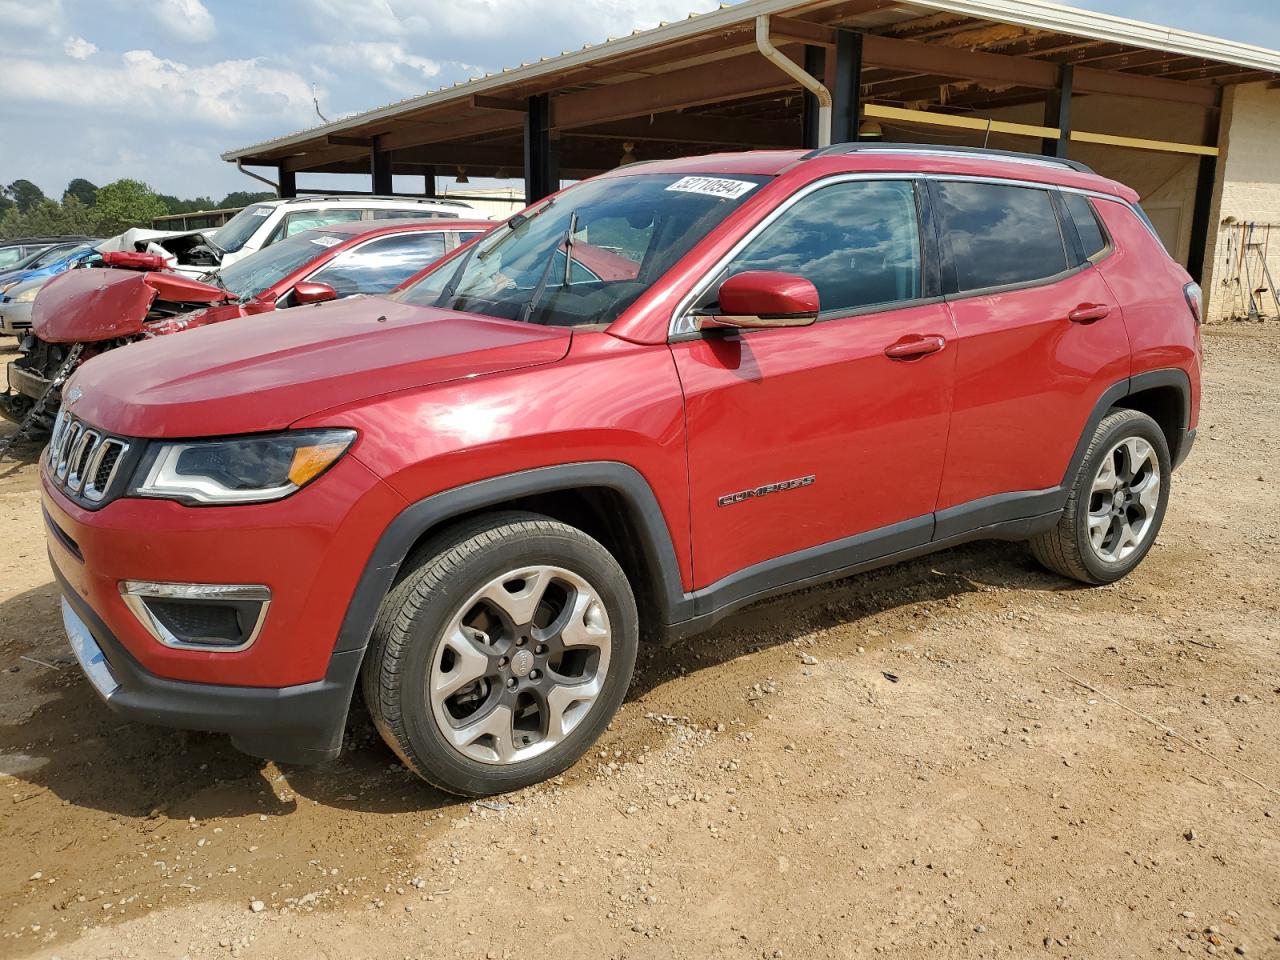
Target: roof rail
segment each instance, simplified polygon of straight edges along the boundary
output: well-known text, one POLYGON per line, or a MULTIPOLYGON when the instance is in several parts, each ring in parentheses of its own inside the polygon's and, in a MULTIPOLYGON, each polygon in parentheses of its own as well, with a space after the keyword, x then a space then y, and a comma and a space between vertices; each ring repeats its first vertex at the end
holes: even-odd
POLYGON ((1064 167, 1081 173, 1094 174, 1094 170, 1082 163, 1068 159, 1035 154, 976 147, 921 143, 896 143, 877 141, 858 142, 834 144, 830 146, 810 151, 802 159, 811 159, 822 156, 862 153, 911 153, 928 155, 967 156, 1064 167))
POLYGON ((391 200, 399 202, 408 202, 424 204, 431 204, 471 208, 470 204, 463 200, 448 198, 418 197, 405 195, 384 195, 347 192, 330 194, 320 193, 309 193, 299 196, 285 199, 285 203, 311 202, 319 200, 351 200, 355 201, 376 200, 391 200))

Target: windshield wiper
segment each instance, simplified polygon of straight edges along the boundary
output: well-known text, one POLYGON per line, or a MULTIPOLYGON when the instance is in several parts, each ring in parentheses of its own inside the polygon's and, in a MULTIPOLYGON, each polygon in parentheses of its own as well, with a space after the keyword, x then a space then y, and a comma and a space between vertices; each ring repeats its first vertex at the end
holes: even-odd
POLYGON ((562 286, 568 286, 573 238, 577 229, 578 217, 578 212, 574 211, 570 216, 569 222, 562 240, 553 247, 550 253, 546 264, 541 274, 537 285, 522 309, 518 319, 522 322, 529 322, 535 307, 545 292, 554 260, 555 253, 559 251, 562 245, 565 249, 566 264, 562 286))

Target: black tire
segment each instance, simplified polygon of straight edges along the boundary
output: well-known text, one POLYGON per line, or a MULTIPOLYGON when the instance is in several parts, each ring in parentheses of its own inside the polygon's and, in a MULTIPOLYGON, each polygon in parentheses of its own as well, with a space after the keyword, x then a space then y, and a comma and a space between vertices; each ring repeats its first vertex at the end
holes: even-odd
POLYGON ((1141 563, 1158 536, 1166 511, 1172 471, 1167 441, 1159 425, 1148 415, 1134 410, 1116 410, 1108 415, 1098 424, 1073 483, 1063 514, 1054 528, 1033 538, 1030 543, 1032 551, 1038 561, 1051 571, 1089 584, 1098 585, 1114 582, 1127 575, 1141 563), (1135 437, 1147 442, 1152 448, 1159 465, 1158 507, 1136 550, 1121 559, 1109 561, 1100 556, 1091 541, 1088 524, 1092 486, 1105 457, 1126 439, 1135 437))
POLYGON ((577 761, 605 729, 622 702, 632 675, 638 644, 638 619, 633 591, 618 562, 600 543, 576 528, 536 514, 507 512, 481 517, 449 529, 422 547, 405 563, 409 571, 389 592, 377 617, 362 672, 362 692, 376 728, 409 769, 439 789, 466 796, 486 796, 515 790, 558 775, 577 761), (561 567, 583 578, 603 603, 609 621, 610 655, 599 695, 575 726, 557 744, 531 759, 485 763, 464 755, 443 736, 427 688, 447 630, 474 593, 508 571, 538 565, 561 567))

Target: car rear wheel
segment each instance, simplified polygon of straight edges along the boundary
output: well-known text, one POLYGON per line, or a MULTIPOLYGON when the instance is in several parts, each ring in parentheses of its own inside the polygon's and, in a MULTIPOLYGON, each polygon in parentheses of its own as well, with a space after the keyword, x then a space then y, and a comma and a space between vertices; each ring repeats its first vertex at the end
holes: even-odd
POLYGON ((599 736, 623 700, 633 669, 639 637, 634 595, 622 570, 607 549, 578 529, 537 515, 511 513, 490 517, 456 528, 422 548, 410 562, 410 571, 389 593, 377 619, 363 671, 363 692, 378 731, 407 766, 428 782, 453 793, 480 796, 513 790, 557 775, 577 760, 599 736))
POLYGON ((1171 465, 1166 437, 1153 419, 1139 411, 1121 410, 1109 414, 1098 424, 1057 526, 1031 540, 1032 552, 1043 565, 1055 572, 1091 584, 1111 583, 1129 574, 1144 558, 1157 537, 1167 506, 1171 465))

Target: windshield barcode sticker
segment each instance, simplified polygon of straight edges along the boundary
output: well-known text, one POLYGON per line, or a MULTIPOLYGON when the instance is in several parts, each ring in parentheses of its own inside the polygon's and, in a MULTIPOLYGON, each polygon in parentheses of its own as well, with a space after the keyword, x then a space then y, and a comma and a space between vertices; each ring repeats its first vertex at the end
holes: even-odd
POLYGON ((725 199, 737 199, 756 187, 756 183, 732 179, 698 176, 686 176, 668 186, 665 190, 703 194, 725 199))
POLYGON ((325 235, 313 238, 312 237, 310 242, 325 247, 333 247, 341 242, 339 238, 325 235))

